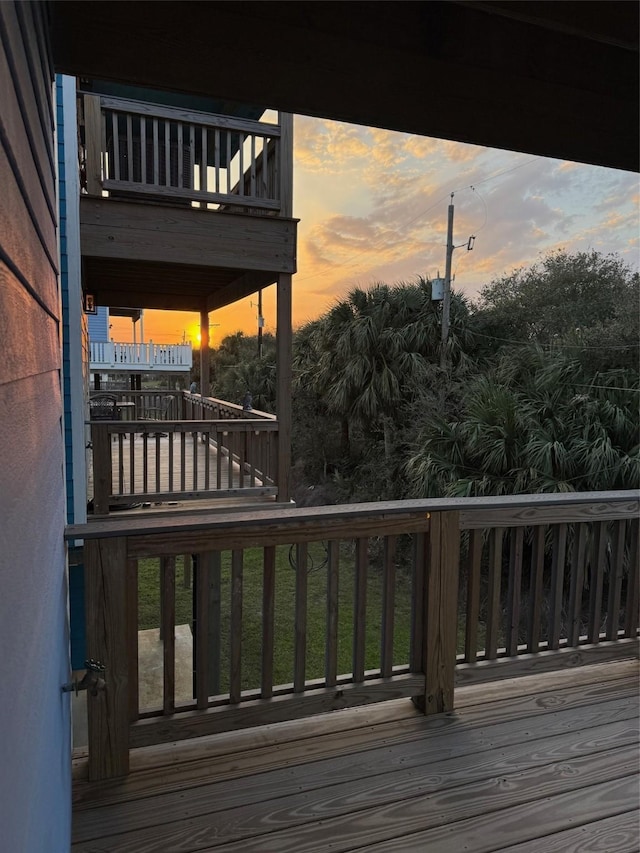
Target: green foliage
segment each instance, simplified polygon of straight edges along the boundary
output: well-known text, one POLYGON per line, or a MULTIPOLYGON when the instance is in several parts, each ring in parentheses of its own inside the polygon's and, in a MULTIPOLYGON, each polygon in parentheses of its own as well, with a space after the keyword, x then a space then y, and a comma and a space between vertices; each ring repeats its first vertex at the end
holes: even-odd
POLYGON ((601 370, 624 366, 638 366, 638 318, 640 277, 614 255, 603 255, 595 251, 569 254, 563 250, 547 255, 540 263, 519 269, 492 282, 482 290, 479 304, 473 313, 472 327, 485 354, 494 353, 509 346, 509 342, 519 341, 553 346, 581 359, 588 368, 601 370), (597 351, 600 346, 608 349, 597 351))
POLYGON ((638 376, 629 371, 612 370, 589 377, 579 361, 532 346, 505 353, 491 373, 477 376, 468 386, 464 413, 458 419, 432 418, 427 420, 406 463, 406 471, 413 496, 453 495, 457 496, 639 488, 640 482, 640 452, 638 426, 638 376))
POLYGON ((262 335, 262 357, 258 356, 258 336, 246 336, 241 332, 237 332, 222 339, 219 347, 211 351, 211 380, 212 396, 230 402, 241 403, 247 390, 251 392, 255 409, 270 412, 275 412, 276 378, 276 348, 275 337, 268 333, 262 335))

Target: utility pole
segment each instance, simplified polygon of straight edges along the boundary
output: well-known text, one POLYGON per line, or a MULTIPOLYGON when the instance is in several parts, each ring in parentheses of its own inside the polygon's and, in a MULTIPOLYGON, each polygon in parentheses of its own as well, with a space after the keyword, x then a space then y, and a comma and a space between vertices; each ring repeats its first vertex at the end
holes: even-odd
POLYGON ((448 207, 448 225, 446 251, 446 261, 443 298, 441 333, 441 353, 440 366, 444 369, 447 363, 447 344, 449 332, 450 322, 451 288, 451 280, 452 258, 454 249, 453 240, 453 228, 454 216, 453 193, 451 193, 451 201, 448 207))

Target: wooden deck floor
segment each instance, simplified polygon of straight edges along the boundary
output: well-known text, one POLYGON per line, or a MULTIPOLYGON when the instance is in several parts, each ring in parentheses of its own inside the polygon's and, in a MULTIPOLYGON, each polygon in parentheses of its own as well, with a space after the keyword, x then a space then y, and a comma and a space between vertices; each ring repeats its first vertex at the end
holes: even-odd
POLYGON ((542 853, 584 853, 596 851, 637 853, 640 848, 638 815, 639 789, 638 672, 636 662, 628 661, 459 689, 455 714, 424 718, 407 699, 300 721, 132 753, 133 772, 127 780, 94 786, 82 781, 83 765, 76 767, 73 850, 118 853, 213 851, 220 853, 304 853, 308 851, 391 851, 542 853))

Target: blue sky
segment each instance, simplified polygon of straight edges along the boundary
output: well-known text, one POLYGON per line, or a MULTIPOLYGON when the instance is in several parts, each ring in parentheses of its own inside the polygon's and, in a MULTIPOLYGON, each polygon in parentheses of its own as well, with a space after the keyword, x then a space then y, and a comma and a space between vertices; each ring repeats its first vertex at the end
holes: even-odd
MULTIPOLYGON (((472 253, 459 248, 453 256, 454 288, 474 298, 489 281, 518 267, 531 265, 550 251, 562 248, 570 252, 589 249, 618 254, 635 270, 640 266, 639 176, 625 172, 306 117, 296 116, 294 134, 294 216, 300 219, 298 235, 298 272, 294 279, 293 326, 315 318, 356 285, 367 286, 380 280, 390 284, 444 272, 447 212, 451 191, 455 207, 454 244, 466 244, 470 235, 477 235, 472 253)), ((250 334, 256 327, 255 297, 212 314, 214 341, 238 328, 250 334)), ((158 312, 147 312, 146 336, 171 342, 181 337, 184 327, 193 338, 197 315, 165 315, 159 324, 158 312)), ((264 291, 265 328, 273 330, 275 322, 275 287, 264 291)))

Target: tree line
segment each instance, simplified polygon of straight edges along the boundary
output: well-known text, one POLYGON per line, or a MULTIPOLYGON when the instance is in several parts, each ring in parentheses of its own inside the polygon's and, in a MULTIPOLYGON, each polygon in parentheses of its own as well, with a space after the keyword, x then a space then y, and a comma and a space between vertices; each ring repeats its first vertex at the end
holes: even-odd
MULTIPOLYGON (((639 488, 640 482, 639 411, 639 276, 618 257, 591 251, 570 254, 559 250, 528 268, 517 269, 488 283, 475 303, 453 290, 449 338, 442 358, 440 302, 431 299, 431 282, 421 276, 414 281, 355 288, 320 317, 297 330, 294 336, 293 434, 294 496, 300 504, 426 497, 639 488)), ((262 358, 258 358, 256 338, 237 333, 224 339, 212 356, 213 394, 228 400, 239 400, 250 389, 255 409, 275 410, 275 339, 265 334, 262 358)))

